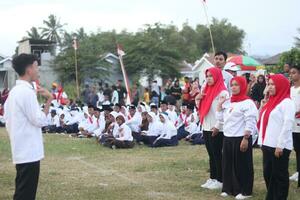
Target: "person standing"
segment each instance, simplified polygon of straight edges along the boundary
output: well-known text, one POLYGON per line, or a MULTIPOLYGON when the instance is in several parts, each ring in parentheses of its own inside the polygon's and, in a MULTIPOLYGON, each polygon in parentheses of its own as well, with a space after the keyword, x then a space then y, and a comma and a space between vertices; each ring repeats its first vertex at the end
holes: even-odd
POLYGON ((225 97, 219 102, 217 110, 217 116, 218 120, 224 123, 223 128, 224 133, 222 165, 223 175, 223 186, 221 196, 225 197, 232 194, 237 199, 244 199, 249 198, 252 194, 254 177, 252 145, 252 136, 257 130, 256 126, 257 122, 256 120, 258 113, 255 103, 246 95, 247 91, 247 80, 243 77, 236 77, 231 80, 231 86, 232 96, 230 100, 230 104, 227 106, 222 106, 226 101, 225 97))
POLYGON ((200 187, 211 189, 222 189, 222 157, 223 137, 222 126, 220 122, 216 119, 217 106, 220 98, 223 97, 227 99, 229 98, 229 94, 224 83, 222 72, 219 68, 215 67, 211 67, 206 72, 206 84, 204 88, 200 94, 196 98, 196 102, 200 102, 198 107, 200 122, 202 126, 204 139, 205 139, 205 145, 209 156, 210 174, 210 178, 200 187))
POLYGON ((289 174, 288 170, 289 162, 289 158, 293 145, 292 133, 295 114, 295 107, 294 103, 290 98, 290 84, 288 79, 281 74, 279 74, 270 76, 268 83, 269 84, 268 88, 269 98, 268 102, 262 107, 258 123, 259 133, 258 144, 262 145, 263 161, 263 173, 267 191, 266 200, 280 199, 287 199, 289 187, 289 174))
POLYGON ((13 68, 19 76, 19 78, 16 82, 16 86, 11 91, 5 104, 5 112, 6 126, 10 139, 12 154, 12 158, 13 162, 16 166, 16 170, 15 189, 14 200, 35 200, 38 184, 40 168, 40 160, 44 158, 44 151, 42 133, 41 128, 47 124, 47 116, 51 102, 53 99, 53 95, 47 90, 39 86, 37 87, 37 91, 34 90, 32 82, 38 80, 38 60, 34 55, 28 54, 21 54, 13 59, 13 68), (38 93, 47 99, 43 111, 41 111, 37 98, 37 93, 38 93))
POLYGON ((218 69, 222 70, 223 80, 224 78, 224 83, 229 93, 230 94, 231 94, 230 87, 230 82, 233 77, 230 73, 225 70, 224 71, 224 67, 226 63, 227 58, 227 54, 225 52, 221 51, 217 52, 216 51, 214 58, 214 63, 215 67, 220 68, 218 69))
POLYGON ((300 187, 300 173, 299 175, 300 167, 300 67, 298 66, 292 66, 290 72, 290 77, 293 83, 293 85, 291 88, 291 98, 295 104, 296 112, 295 117, 295 121, 293 129, 293 143, 294 149, 296 153, 296 162, 297 172, 293 174, 290 178, 290 180, 293 180, 298 182, 298 187, 300 187))

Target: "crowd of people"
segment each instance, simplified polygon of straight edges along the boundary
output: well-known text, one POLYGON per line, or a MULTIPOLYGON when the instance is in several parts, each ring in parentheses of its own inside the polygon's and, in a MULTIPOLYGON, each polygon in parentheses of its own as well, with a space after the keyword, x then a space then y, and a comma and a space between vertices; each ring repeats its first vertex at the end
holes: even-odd
POLYGON ((118 148, 132 148, 136 145, 145 145, 154 148, 176 146, 181 139, 194 144, 205 144, 209 160, 209 179, 200 187, 210 189, 222 189, 221 196, 225 197, 230 195, 238 199, 245 199, 251 197, 253 193, 254 174, 253 165, 253 147, 257 145, 261 146, 263 157, 263 173, 267 191, 266 199, 287 199, 289 187, 289 158, 291 151, 295 149, 297 161, 297 171, 290 179, 298 182, 300 188, 299 170, 300 165, 300 66, 287 66, 288 74, 255 75, 251 74, 244 74, 239 77, 233 68, 224 68, 228 56, 223 52, 217 52, 214 58, 215 66, 208 69, 205 73, 206 81, 200 84, 198 78, 191 80, 186 76, 181 85, 178 79, 166 81, 165 85, 160 87, 155 79, 149 88, 144 88, 142 93, 135 84, 130 92, 131 94, 130 105, 126 101, 128 93, 120 80, 110 88, 108 84, 101 85, 98 93, 96 87, 91 87, 87 85, 82 93, 83 102, 69 100, 67 94, 55 82, 52 86, 52 92, 53 98, 47 120, 42 129, 44 133, 53 133, 70 134, 70 137, 85 138, 94 138, 99 144, 113 149, 118 148))

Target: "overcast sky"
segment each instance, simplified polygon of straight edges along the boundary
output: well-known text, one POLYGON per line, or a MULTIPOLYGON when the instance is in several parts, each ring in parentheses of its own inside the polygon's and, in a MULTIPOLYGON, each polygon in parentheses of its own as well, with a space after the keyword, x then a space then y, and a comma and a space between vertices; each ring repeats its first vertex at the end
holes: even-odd
MULTIPOLYGON (((146 24, 158 22, 165 23, 173 23, 180 26, 187 21, 193 26, 200 23, 205 24, 206 22, 202 4, 202 0, 97 0, 46 0, 42 1, 38 0, 9 0, 11 1, 0 0, 0 17, 1 21, 0 42, 0 53, 9 56, 13 54, 19 40, 26 35, 26 31, 33 26, 39 27, 43 25, 42 23, 43 19, 47 19, 48 15, 54 14, 60 18, 62 23, 68 23, 64 28, 68 31, 73 31, 83 26, 87 32, 95 32, 100 29, 105 30, 115 29, 119 31, 126 28, 129 31, 134 31, 146 24)), ((226 18, 233 24, 241 28, 247 33, 244 42, 244 48, 250 55, 271 55, 288 50, 294 45, 294 37, 298 35, 297 28, 300 28, 300 17, 299 12, 300 4, 300 0, 206 0, 207 4, 209 17, 215 17, 219 19, 226 18)))

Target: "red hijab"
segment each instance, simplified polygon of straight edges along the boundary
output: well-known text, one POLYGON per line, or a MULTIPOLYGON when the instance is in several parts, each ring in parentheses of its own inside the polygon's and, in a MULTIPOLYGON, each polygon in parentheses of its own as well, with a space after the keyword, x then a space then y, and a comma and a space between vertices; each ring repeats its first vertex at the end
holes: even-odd
POLYGON ((290 83, 288 79, 284 76, 281 74, 276 74, 269 77, 273 80, 276 89, 276 93, 274 96, 270 96, 269 100, 263 108, 261 109, 258 124, 258 129, 262 128, 262 141, 264 141, 265 137, 266 129, 268 122, 270 114, 275 107, 283 100, 287 98, 290 98, 290 83), (264 120, 263 121, 262 127, 260 127, 261 120, 264 120), (264 112, 264 116, 263 119, 262 119, 262 115, 264 112))
POLYGON ((208 113, 210 109, 212 103, 215 98, 219 95, 221 91, 226 90, 227 90, 223 79, 222 71, 216 67, 212 67, 212 68, 207 69, 205 75, 206 73, 206 76, 209 71, 211 73, 214 80, 214 84, 212 85, 208 85, 206 84, 204 89, 203 90, 203 94, 205 94, 201 100, 199 106, 199 111, 200 121, 202 124, 205 117, 208 113))
POLYGON ((248 86, 246 78, 242 76, 238 76, 231 79, 231 85, 233 81, 236 81, 240 87, 240 93, 235 95, 232 95, 231 100, 231 102, 238 102, 246 100, 246 99, 250 99, 247 95, 247 84, 248 86))

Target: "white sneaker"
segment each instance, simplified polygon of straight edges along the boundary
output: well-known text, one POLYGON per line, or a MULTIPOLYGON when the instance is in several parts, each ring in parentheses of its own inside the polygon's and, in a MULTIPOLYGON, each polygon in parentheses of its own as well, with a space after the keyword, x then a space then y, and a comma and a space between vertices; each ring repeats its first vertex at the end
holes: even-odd
POLYGON ((239 194, 234 198, 237 199, 241 200, 246 199, 251 197, 253 196, 245 196, 241 194, 239 194))
POLYGON ((217 181, 215 181, 206 188, 213 190, 218 189, 222 189, 223 184, 220 182, 216 180, 217 181))
POLYGON ((291 176, 288 178, 292 181, 298 181, 298 172, 295 173, 291 176))
POLYGON ((208 186, 212 184, 215 180, 213 179, 208 179, 205 183, 200 186, 203 188, 208 188, 208 186))
POLYGON ((228 197, 228 194, 225 192, 223 192, 219 195, 223 197, 228 197))

